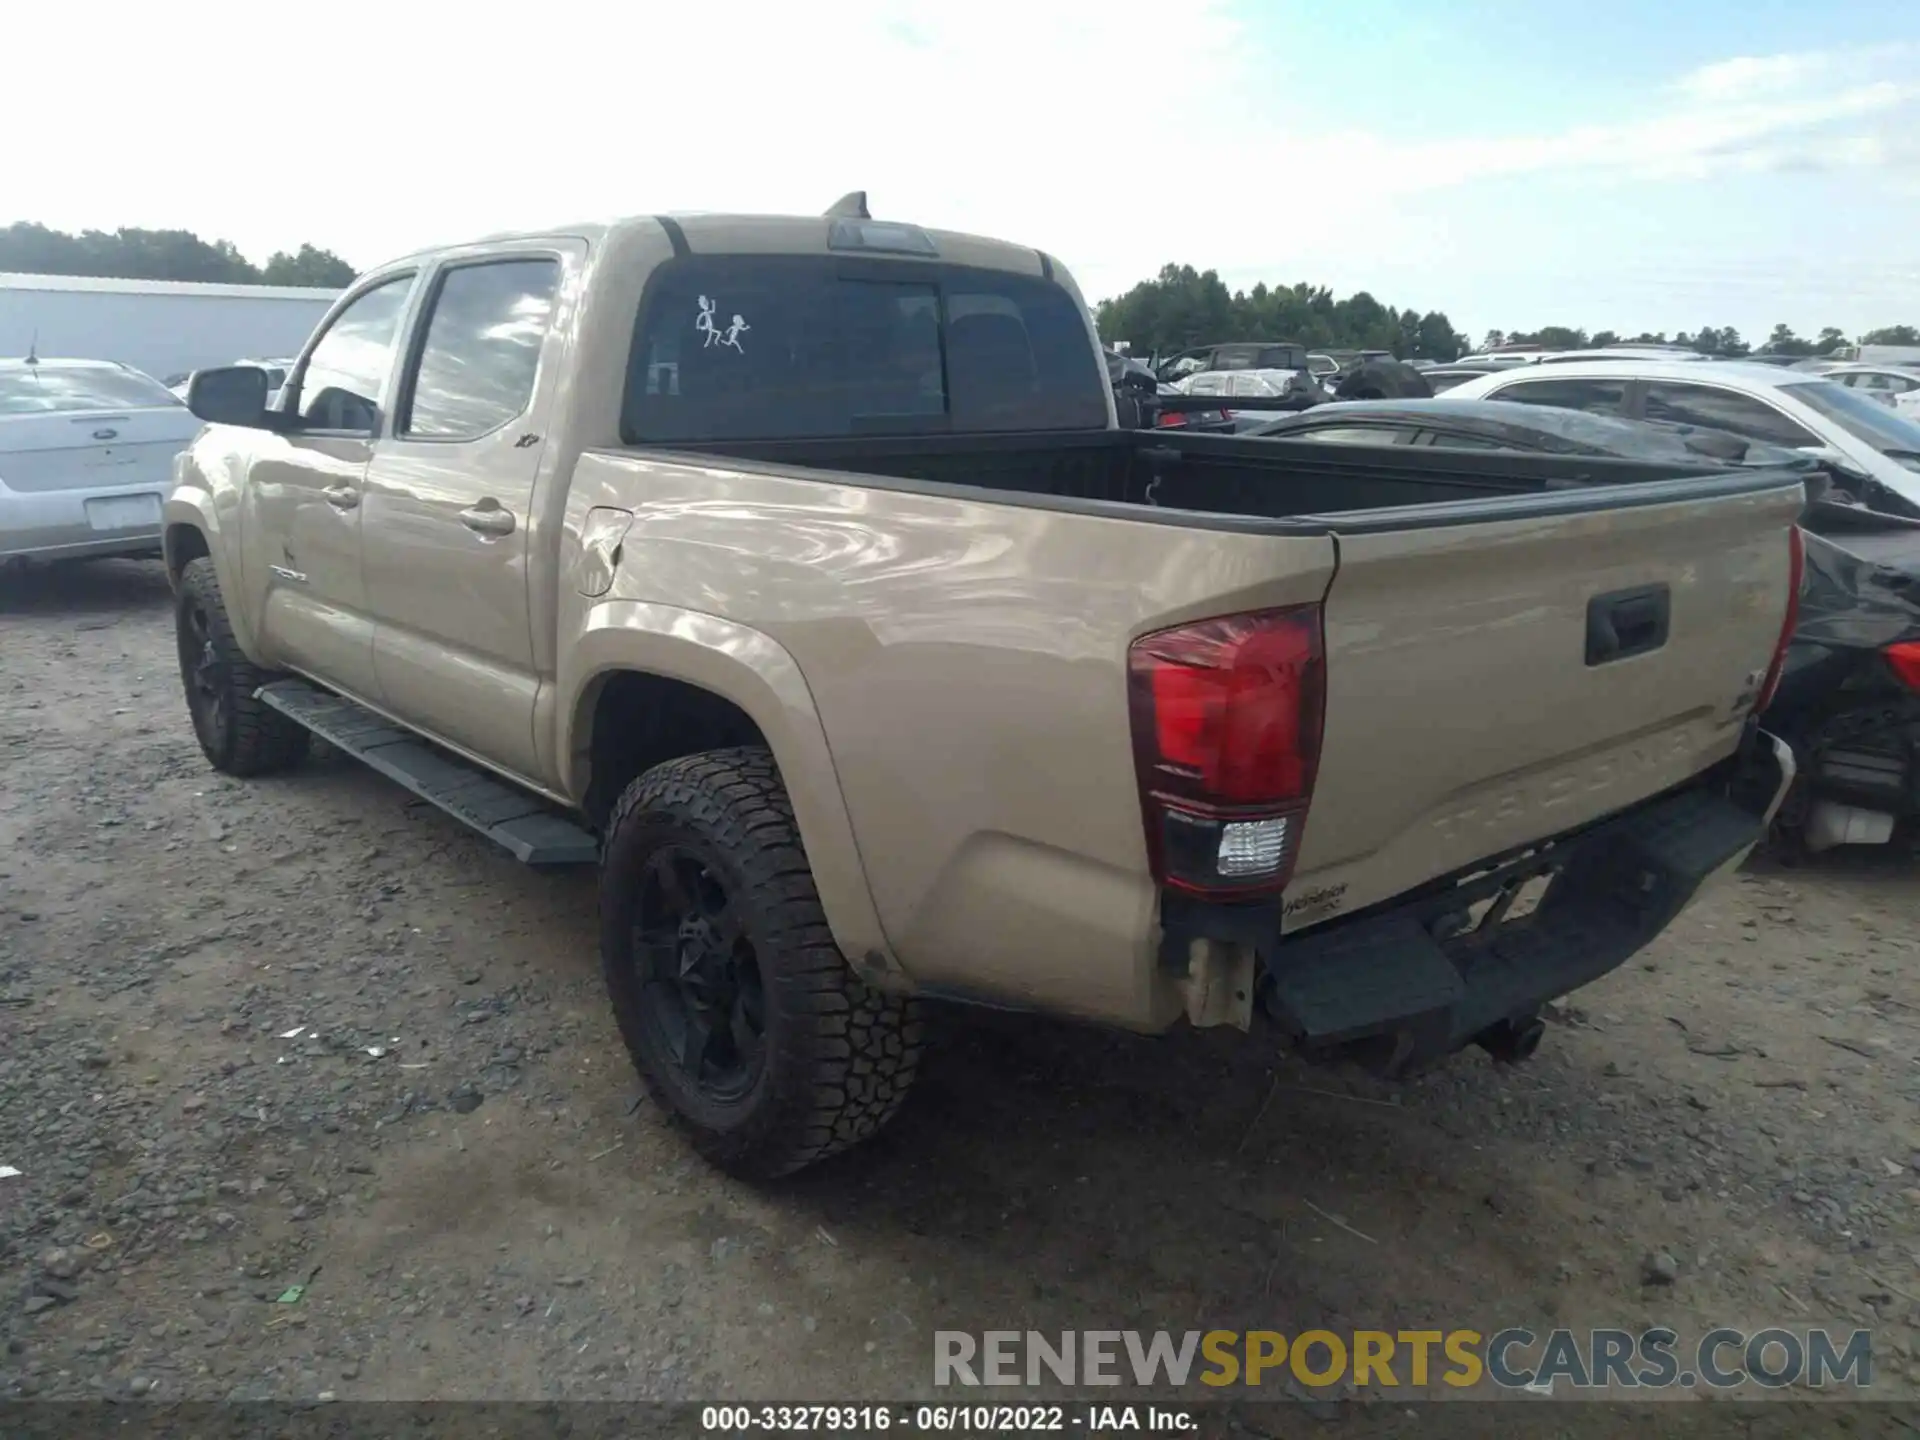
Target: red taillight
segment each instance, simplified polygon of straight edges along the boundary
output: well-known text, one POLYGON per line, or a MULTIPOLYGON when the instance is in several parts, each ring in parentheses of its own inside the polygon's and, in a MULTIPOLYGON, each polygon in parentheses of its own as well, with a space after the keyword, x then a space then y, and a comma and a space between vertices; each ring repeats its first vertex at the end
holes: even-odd
POLYGON ((1901 683, 1911 690, 1920 691, 1920 642, 1901 642, 1884 647, 1883 653, 1901 683))
POLYGON ((1156 416, 1156 428, 1176 428, 1185 426, 1188 422, 1188 415, 1184 412, 1161 412, 1156 416))
POLYGON ((1320 751, 1325 672, 1320 610, 1309 606, 1213 619, 1144 636, 1129 649, 1129 671, 1136 758, 1154 873, 1161 883, 1186 893, 1234 897, 1278 891, 1290 877, 1311 795, 1320 751))
POLYGON ((1771 703, 1781 683, 1789 648, 1797 623, 1804 570, 1804 543, 1801 531, 1797 525, 1789 529, 1790 579, 1787 605, 1781 631, 1755 707, 1755 714, 1763 713, 1771 703))

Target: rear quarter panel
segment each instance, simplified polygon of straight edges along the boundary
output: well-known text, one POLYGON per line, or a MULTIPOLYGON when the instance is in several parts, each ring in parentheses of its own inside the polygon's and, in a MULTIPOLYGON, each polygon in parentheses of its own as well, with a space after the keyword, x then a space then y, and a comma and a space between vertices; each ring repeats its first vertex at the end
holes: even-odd
MULTIPOLYGON (((561 654, 583 645, 619 606, 631 617, 653 606, 724 621, 792 656, 825 741, 818 753, 779 704, 758 715, 795 796, 838 788, 877 917, 897 961, 920 987, 1061 1010, 1153 1029, 1170 1021, 1182 1002, 1155 970, 1154 890, 1145 853, 1126 695, 1126 647, 1139 634, 1195 617, 1320 600, 1333 571, 1333 544, 1323 536, 1258 535, 1131 519, 789 475, 735 461, 592 452, 581 458, 569 493, 568 522, 575 535, 588 507, 611 504, 635 512, 612 591, 591 602, 562 580, 561 654), (829 775, 794 773, 826 763, 829 775)), ((673 636, 648 636, 644 623, 626 626, 624 652, 637 669, 672 646, 673 636)), ((562 713, 581 680, 562 678, 562 713)))

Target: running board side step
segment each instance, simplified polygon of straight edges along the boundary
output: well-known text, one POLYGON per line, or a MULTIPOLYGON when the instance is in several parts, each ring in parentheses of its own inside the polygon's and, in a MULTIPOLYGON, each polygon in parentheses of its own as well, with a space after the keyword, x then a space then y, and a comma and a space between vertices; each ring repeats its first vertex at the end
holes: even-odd
POLYGON ((534 866, 593 864, 598 861, 598 842, 592 833, 551 809, 546 803, 476 767, 433 748, 416 735, 389 722, 359 704, 291 678, 259 687, 255 696, 343 752, 355 758, 505 848, 523 863, 534 866))

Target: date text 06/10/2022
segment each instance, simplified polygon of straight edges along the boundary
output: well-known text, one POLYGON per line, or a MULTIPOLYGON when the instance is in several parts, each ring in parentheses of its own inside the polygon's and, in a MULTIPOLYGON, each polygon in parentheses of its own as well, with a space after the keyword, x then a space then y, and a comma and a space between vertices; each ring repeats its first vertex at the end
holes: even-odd
POLYGON ((843 1433, 872 1432, 1000 1434, 1023 1431, 1098 1434, 1134 1431, 1174 1434, 1195 1431, 1198 1422, 1189 1411, 1177 1407, 1143 1404, 925 1404, 915 1405, 862 1404, 812 1405, 722 1405, 702 1407, 701 1430, 740 1433, 752 1432, 843 1433))

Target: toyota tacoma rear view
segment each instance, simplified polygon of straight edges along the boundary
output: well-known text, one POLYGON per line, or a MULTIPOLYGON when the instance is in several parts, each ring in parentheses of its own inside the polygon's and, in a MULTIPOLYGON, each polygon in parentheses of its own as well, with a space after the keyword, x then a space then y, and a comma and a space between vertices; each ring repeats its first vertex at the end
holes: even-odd
POLYGON ((243 365, 195 375, 190 405, 208 424, 180 460, 164 520, 189 714, 210 763, 242 777, 294 766, 316 733, 535 864, 597 864, 604 972, 622 1035, 651 1090, 709 1159, 743 1176, 787 1173, 875 1133, 903 1100, 920 1058, 929 1000, 985 1001, 1157 1032, 1186 1021, 1406 1074, 1474 1042, 1514 1059, 1536 1042, 1540 1006, 1622 964, 1761 836, 1793 761, 1754 721, 1776 681, 1798 594, 1800 479, 1788 471, 1348 446, 1121 428, 1090 311, 1059 261, 1021 245, 873 220, 853 196, 822 217, 662 216, 508 236, 406 257, 361 276, 332 308, 270 405, 266 373, 243 365))

